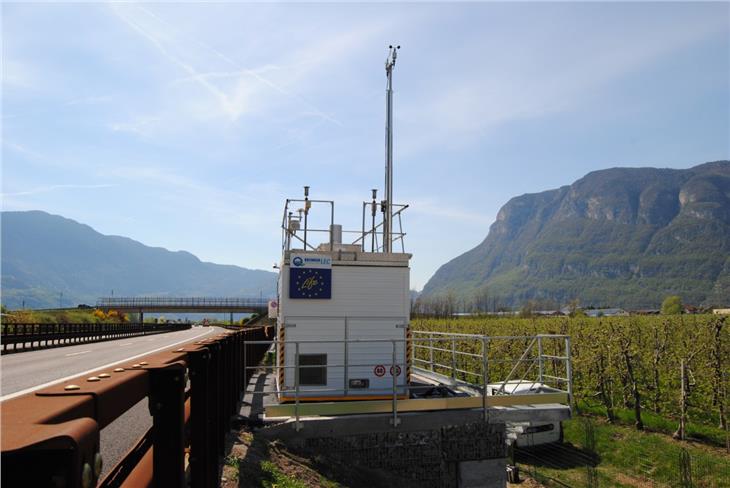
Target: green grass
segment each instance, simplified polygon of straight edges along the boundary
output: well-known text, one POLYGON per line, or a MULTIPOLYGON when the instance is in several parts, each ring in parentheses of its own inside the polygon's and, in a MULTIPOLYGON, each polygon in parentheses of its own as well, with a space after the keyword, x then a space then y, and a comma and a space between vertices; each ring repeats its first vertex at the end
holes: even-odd
MULTIPOLYGON (((690 440, 695 440, 708 443, 715 446, 720 447, 725 446, 726 438, 726 432, 720 428, 705 424, 689 421, 686 425, 687 438, 690 440)), ((648 410, 642 410, 642 421, 646 430, 671 435, 678 429, 678 420, 674 419, 669 419, 665 417, 648 410)), ((614 412, 618 424, 633 426, 635 422, 635 415, 633 409, 616 408, 614 412)), ((602 406, 589 406, 582 402, 578 404, 581 413, 606 418, 606 409, 602 406)))
POLYGON ((241 461, 242 460, 234 455, 230 455, 225 458, 225 465, 231 467, 235 469, 227 475, 234 480, 238 479, 239 470, 241 461))
POLYGON ((269 461, 261 461, 261 470, 267 475, 268 479, 262 480, 262 485, 266 488, 307 488, 306 485, 291 477, 285 474, 273 463, 269 461))
MULTIPOLYGON (((307 485, 296 479, 283 473, 276 464, 270 461, 262 461, 260 467, 267 479, 262 480, 262 486, 266 488, 307 488, 307 485)), ((328 479, 320 473, 318 482, 318 486, 322 488, 337 488, 341 486, 337 483, 328 479)))
MULTIPOLYGON (((693 487, 730 488, 730 456, 719 449, 706 448, 676 441, 664 434, 649 432, 640 432, 630 427, 591 421, 594 432, 598 486, 650 486, 652 481, 658 486, 680 486, 679 458, 683 448, 691 455, 693 487)), ((585 417, 580 417, 564 422, 565 447, 554 448, 552 453, 559 449, 564 453, 560 458, 565 462, 559 467, 550 462, 541 462, 540 459, 548 459, 547 451, 538 451, 535 458, 524 458, 524 464, 528 472, 536 469, 536 478, 545 480, 550 485, 549 478, 553 478, 572 486, 588 486, 587 481, 590 462, 586 462, 580 453, 586 442, 585 417), (565 461, 567 454, 573 453, 574 462, 565 461)))

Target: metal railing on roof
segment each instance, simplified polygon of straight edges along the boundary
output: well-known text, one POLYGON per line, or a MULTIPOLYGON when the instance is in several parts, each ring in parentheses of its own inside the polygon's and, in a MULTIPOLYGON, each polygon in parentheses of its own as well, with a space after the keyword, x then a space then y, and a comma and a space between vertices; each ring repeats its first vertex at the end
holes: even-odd
MULTIPOLYGON (((282 234, 282 252, 291 250, 310 251, 322 250, 319 245, 325 243, 330 243, 330 251, 334 250, 335 245, 332 241, 331 228, 335 225, 334 214, 334 201, 329 200, 295 199, 287 199, 285 203, 281 226, 282 234), (330 229, 313 228, 308 223, 308 218, 313 206, 322 204, 329 205, 329 221, 330 229), (294 203, 304 203, 303 207, 295 211, 289 206, 294 203), (320 242, 312 244, 312 235, 320 237, 320 242)), ((366 201, 362 202, 362 228, 358 230, 340 230, 339 233, 357 237, 349 244, 358 246, 362 252, 383 252, 385 247, 383 242, 385 238, 384 221, 376 222, 377 208, 381 204, 374 200, 370 202, 366 201), (368 209, 371 209, 371 222, 366 222, 368 209)), ((410 206, 406 204, 392 204, 392 218, 397 219, 399 232, 390 232, 390 238, 393 245, 400 240, 401 252, 405 253, 405 246, 404 239, 407 234, 403 231, 402 214, 410 206)))

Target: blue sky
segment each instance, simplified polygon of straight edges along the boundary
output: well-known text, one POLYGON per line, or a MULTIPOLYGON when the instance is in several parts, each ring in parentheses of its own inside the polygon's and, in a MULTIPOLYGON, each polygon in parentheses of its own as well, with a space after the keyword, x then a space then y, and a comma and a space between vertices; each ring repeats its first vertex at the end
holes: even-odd
POLYGON ((379 3, 375 4, 153 3, 5 3, 2 7, 2 210, 40 209, 86 223, 105 234, 125 235, 149 245, 193 252, 203 260, 266 269, 279 258, 281 214, 284 198, 301 196, 301 185, 311 185, 313 198, 336 199, 336 220, 349 228, 360 229, 360 206, 371 188, 383 188, 385 59, 390 42, 402 45, 395 72, 395 200, 412 205, 404 218, 407 250, 412 253, 412 287, 420 289, 440 265, 481 242, 501 205, 513 196, 567 185, 590 171, 615 166, 689 167, 709 160, 730 159, 730 3, 379 3))

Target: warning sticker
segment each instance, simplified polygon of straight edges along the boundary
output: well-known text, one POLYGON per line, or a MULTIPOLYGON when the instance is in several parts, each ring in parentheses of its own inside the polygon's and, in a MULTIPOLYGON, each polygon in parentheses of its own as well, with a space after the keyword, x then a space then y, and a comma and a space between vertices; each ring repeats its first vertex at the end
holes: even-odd
POLYGON ((386 370, 385 366, 381 365, 377 365, 374 369, 374 374, 379 377, 385 376, 386 370))
POLYGON ((390 371, 391 376, 393 376, 395 371, 395 375, 395 376, 399 376, 401 374, 401 370, 400 366, 396 365, 397 366, 391 366, 390 371), (394 369, 395 367, 395 370, 394 369))

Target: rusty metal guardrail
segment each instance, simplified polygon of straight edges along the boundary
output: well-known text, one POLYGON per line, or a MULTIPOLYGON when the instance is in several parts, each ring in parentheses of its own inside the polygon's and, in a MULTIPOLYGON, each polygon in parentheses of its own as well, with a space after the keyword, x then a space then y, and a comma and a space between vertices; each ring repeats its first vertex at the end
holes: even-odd
POLYGON ((33 350, 109 340, 127 337, 185 330, 191 327, 190 323, 152 324, 126 323, 77 323, 55 324, 21 323, 22 324, 2 323, 0 331, 1 354, 33 350))
POLYGON ((241 395, 253 372, 250 368, 260 362, 269 346, 251 343, 269 338, 274 333, 267 327, 254 327, 227 333, 141 358, 138 362, 66 381, 1 403, 2 486, 38 486, 89 487, 133 487, 146 486, 183 487, 190 481, 191 487, 218 487, 219 468, 223 458, 229 420, 237 411, 241 395), (98 480, 102 469, 99 432, 146 396, 154 425, 103 479, 98 480))

